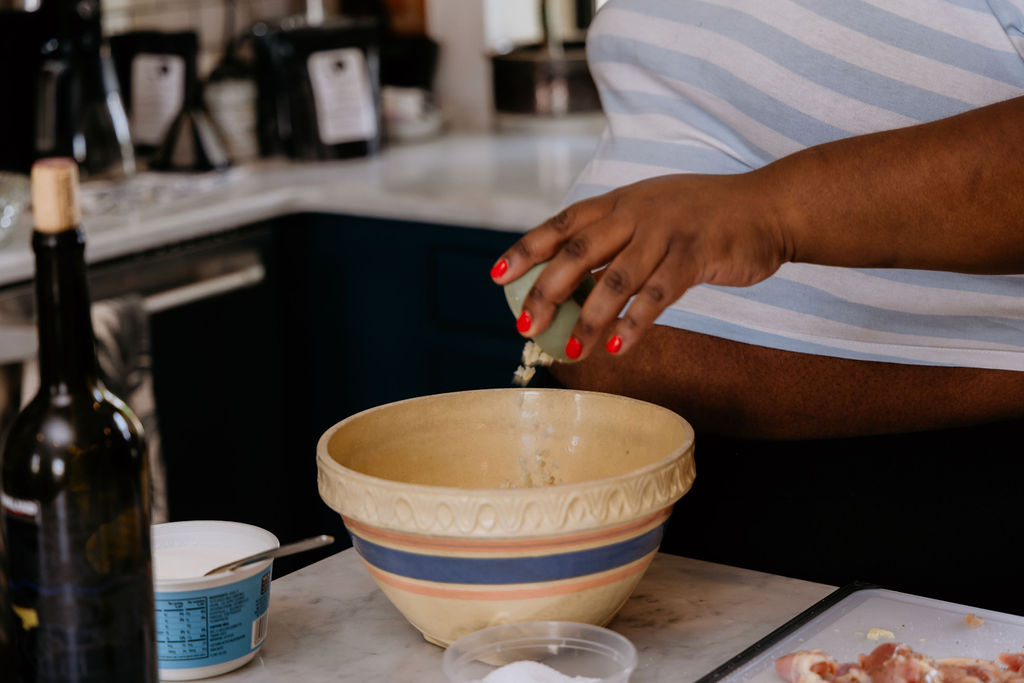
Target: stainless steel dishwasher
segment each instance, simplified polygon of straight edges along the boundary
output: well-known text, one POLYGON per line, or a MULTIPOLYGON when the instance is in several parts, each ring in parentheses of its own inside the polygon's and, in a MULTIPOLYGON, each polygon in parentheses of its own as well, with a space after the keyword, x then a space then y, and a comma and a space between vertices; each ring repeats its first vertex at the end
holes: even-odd
MULTIPOLYGON (((154 468, 154 520, 163 521, 167 518, 166 488, 157 411, 152 390, 151 321, 171 311, 180 310, 263 283, 266 276, 264 230, 251 228, 89 266, 89 279, 101 367, 111 388, 132 407, 144 423, 154 468)), ((20 406, 34 395, 39 383, 35 363, 36 340, 33 284, 30 280, 0 288, 0 444, 20 406)))
MULTIPOLYGON (((153 315, 258 284, 265 278, 265 268, 260 248, 252 243, 252 230, 245 230, 90 266, 89 275, 91 295, 95 306, 110 300, 138 297, 145 313, 153 315)), ((36 340, 33 285, 31 281, 0 287, 0 367, 3 373, 3 390, 0 394, 0 434, 4 433, 26 392, 22 377, 24 364, 35 357, 36 340)))

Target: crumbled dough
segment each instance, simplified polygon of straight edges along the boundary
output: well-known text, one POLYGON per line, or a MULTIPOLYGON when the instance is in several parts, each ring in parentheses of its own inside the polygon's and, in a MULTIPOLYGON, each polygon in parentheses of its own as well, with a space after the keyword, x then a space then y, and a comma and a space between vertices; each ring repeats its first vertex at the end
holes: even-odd
POLYGON ((521 455, 518 459, 520 470, 520 476, 518 482, 513 482, 506 479, 501 482, 500 488, 533 488, 556 485, 563 482, 558 475, 559 461, 549 461, 549 453, 546 449, 537 452, 532 459, 521 455))
POLYGON ((542 350, 539 345, 532 341, 527 341, 523 350, 522 362, 532 366, 537 365, 548 366, 553 363, 554 358, 542 350))
POLYGON ((964 622, 968 628, 977 628, 984 624, 984 619, 981 618, 972 613, 964 616, 964 622))
POLYGON ((551 365, 555 359, 541 349, 541 347, 532 341, 527 341, 523 349, 520 365, 516 370, 513 377, 513 383, 517 386, 526 387, 536 372, 536 366, 542 366, 546 367, 551 365))
POLYGON ((520 387, 526 387, 533 377, 536 371, 535 367, 526 366, 520 365, 513 374, 513 384, 520 387))
POLYGON ((873 641, 877 641, 883 638, 890 639, 894 639, 895 635, 892 631, 885 629, 876 627, 873 628, 867 633, 866 638, 873 641))

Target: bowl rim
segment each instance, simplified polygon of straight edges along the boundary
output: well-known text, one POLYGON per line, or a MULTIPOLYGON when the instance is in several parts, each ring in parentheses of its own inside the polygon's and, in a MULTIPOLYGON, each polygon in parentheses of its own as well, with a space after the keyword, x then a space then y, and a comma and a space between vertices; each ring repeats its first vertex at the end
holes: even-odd
POLYGON ((660 469, 667 463, 672 462, 683 456, 694 445, 695 435, 692 426, 683 418, 673 411, 653 403, 609 393, 548 388, 537 389, 502 388, 443 393, 410 398, 379 405, 351 415, 328 428, 321 436, 317 445, 317 461, 329 469, 344 473, 356 480, 364 480, 368 483, 394 485, 406 490, 420 490, 426 492, 441 492, 448 493, 459 492, 463 495, 484 494, 488 496, 519 497, 525 492, 563 488, 594 488, 615 480, 627 479, 660 469), (579 482, 553 484, 541 487, 504 487, 474 488, 408 483, 372 476, 347 467, 331 457, 327 449, 327 444, 332 436, 343 427, 361 417, 390 408, 431 398, 449 397, 464 394, 495 392, 522 393, 570 392, 574 394, 600 396, 648 405, 661 411, 679 422, 688 432, 688 440, 670 454, 654 462, 626 473, 579 482))
MULTIPOLYGON (((458 509, 477 508, 469 513, 479 515, 481 507, 496 506, 521 510, 532 503, 541 505, 552 498, 551 491, 557 490, 577 499, 598 498, 646 480, 654 481, 661 489, 655 499, 645 501, 628 515, 612 514, 615 510, 574 520, 564 520, 556 526, 562 531, 594 528, 595 525, 616 524, 658 511, 672 504, 688 491, 695 477, 694 460, 695 433, 689 422, 672 410, 650 402, 611 393, 551 388, 497 388, 443 393, 410 398, 379 405, 351 415, 328 428, 317 442, 318 479, 321 498, 335 511, 364 523, 396 530, 408 530, 408 524, 396 524, 388 513, 373 515, 390 506, 377 505, 371 514, 351 503, 351 496, 338 491, 344 482, 363 491, 373 491, 377 500, 383 495, 409 503, 408 507, 419 510, 432 504, 438 505, 443 498, 459 501, 458 509), (380 478, 359 472, 341 464, 330 455, 327 446, 333 435, 352 422, 374 412, 428 399, 496 392, 512 394, 545 393, 567 393, 641 404, 661 412, 683 427, 686 435, 677 448, 656 461, 634 470, 613 476, 541 487, 477 488, 410 483, 380 478), (332 481, 325 476, 325 472, 336 475, 332 481)), ((419 532, 443 533, 452 522, 438 524, 435 519, 415 524, 419 532)), ((484 523, 473 530, 462 524, 458 535, 493 535, 492 525, 484 523)))
MULTIPOLYGON (((155 556, 161 551, 181 547, 215 547, 203 541, 204 532, 225 534, 233 531, 260 537, 268 543, 266 550, 280 547, 280 542, 276 534, 262 527, 247 523, 230 520, 197 519, 170 521, 151 525, 151 556, 155 556), (164 537, 172 538, 180 534, 191 539, 189 543, 168 543, 164 537)), ((159 578, 156 573, 156 564, 153 560, 153 580, 156 593, 171 593, 195 590, 204 590, 240 582, 264 571, 273 565, 273 558, 209 576, 202 575, 176 578, 159 578)), ((239 558, 258 551, 239 550, 239 558)))

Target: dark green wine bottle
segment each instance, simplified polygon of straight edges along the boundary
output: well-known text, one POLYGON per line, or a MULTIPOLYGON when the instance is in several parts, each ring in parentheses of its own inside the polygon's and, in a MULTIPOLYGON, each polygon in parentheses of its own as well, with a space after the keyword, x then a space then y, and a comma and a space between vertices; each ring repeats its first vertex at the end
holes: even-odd
MULTIPOLYGON (((7 562, 6 545, 4 539, 5 533, 0 523, 0 672, 13 672, 15 668, 13 656, 13 644, 12 640, 13 634, 14 614, 11 610, 7 579, 9 570, 9 566, 7 562)), ((3 520, 2 508, 0 508, 0 520, 3 520)))
POLYGON ((106 389, 99 376, 87 288, 83 233, 79 227, 77 166, 71 159, 48 159, 37 162, 32 171, 37 317, 39 337, 40 390, 10 426, 2 458, 2 496, 9 566, 9 599, 16 616, 14 628, 16 680, 36 682, 148 682, 157 680, 147 464, 140 423, 124 403, 106 389))

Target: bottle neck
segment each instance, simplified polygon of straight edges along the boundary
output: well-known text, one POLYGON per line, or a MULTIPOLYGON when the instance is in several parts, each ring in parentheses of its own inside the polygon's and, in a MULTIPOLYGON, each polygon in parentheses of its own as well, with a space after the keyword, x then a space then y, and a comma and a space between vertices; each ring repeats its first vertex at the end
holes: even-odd
POLYGON ((84 389, 89 390, 97 385, 98 371, 84 256, 84 236, 79 228, 53 234, 33 232, 33 246, 36 256, 36 303, 39 338, 39 361, 41 390, 56 394, 64 394, 84 389))

